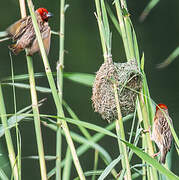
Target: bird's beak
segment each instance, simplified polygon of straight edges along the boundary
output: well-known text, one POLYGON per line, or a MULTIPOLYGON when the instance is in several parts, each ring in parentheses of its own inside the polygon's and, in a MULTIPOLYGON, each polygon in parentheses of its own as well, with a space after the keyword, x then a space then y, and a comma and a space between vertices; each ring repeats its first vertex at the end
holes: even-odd
POLYGON ((47 17, 50 18, 54 15, 50 12, 48 12, 47 17))

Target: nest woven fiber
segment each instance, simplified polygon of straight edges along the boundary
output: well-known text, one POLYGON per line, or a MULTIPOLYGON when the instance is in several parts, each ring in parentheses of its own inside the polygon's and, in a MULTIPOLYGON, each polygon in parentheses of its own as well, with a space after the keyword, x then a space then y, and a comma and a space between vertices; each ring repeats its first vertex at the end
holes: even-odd
POLYGON ((116 106, 116 102, 114 94, 114 83, 116 83, 119 98, 119 102, 121 111, 123 117, 133 112, 134 112, 136 103, 136 98, 139 91, 141 90, 142 86, 142 76, 139 70, 137 65, 136 60, 131 60, 125 63, 113 63, 112 59, 108 59, 107 61, 103 63, 99 70, 96 74, 96 77, 93 86, 93 94, 91 100, 92 98, 93 105, 95 112, 97 112, 101 114, 102 118, 107 120, 110 121, 114 120, 118 118, 118 115, 116 106))

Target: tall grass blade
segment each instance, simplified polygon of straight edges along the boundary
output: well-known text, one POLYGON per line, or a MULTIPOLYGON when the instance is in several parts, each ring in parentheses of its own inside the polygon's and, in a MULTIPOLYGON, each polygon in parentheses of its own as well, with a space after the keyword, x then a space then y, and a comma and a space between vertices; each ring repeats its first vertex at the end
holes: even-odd
POLYGON ((95 76, 91 74, 83 73, 64 73, 64 78, 66 78, 74 82, 81 83, 79 84, 85 85, 91 87, 92 87, 92 85, 94 81, 95 76))
MULTIPOLYGON (((31 17, 32 17, 32 21, 33 25, 35 31, 39 46, 46 73, 49 84, 51 89, 52 89, 52 93, 55 104, 58 112, 62 112, 63 110, 62 108, 60 99, 58 95, 57 89, 55 83, 49 63, 46 53, 43 43, 41 35, 36 18, 33 5, 32 0, 27 0, 28 5, 31 17)), ((68 144, 70 148, 73 159, 73 161, 75 165, 76 171, 77 169, 78 174, 82 180, 85 180, 85 176, 84 176, 82 168, 77 155, 76 150, 71 137, 70 134, 68 126, 66 122, 62 120, 61 123, 66 136, 65 135, 68 144)), ((64 116, 64 114, 60 114, 63 116, 64 116)))
POLYGON ((63 171, 63 175, 62 180, 70 180, 70 175, 72 163, 72 159, 70 151, 70 149, 68 146, 66 154, 65 159, 64 158, 65 163, 63 171))
POLYGON ((140 14, 139 21, 142 22, 146 19, 146 18, 150 12, 159 2, 159 0, 150 0, 150 1, 146 7, 145 8, 141 15, 140 14))
MULTIPOLYGON (((84 144, 80 146, 77 150, 78 157, 79 156, 80 156, 86 152, 90 147, 90 145, 88 144, 84 144)), ((97 142, 102 139, 105 135, 100 133, 96 133, 91 139, 92 142, 97 142)), ((114 122, 110 124, 106 127, 105 128, 105 129, 110 131, 111 130, 115 128, 115 122, 114 122)), ((124 123, 125 122, 129 120, 133 117, 133 114, 131 114, 123 118, 124 123)), ((55 173, 55 168, 51 170, 48 174, 48 178, 52 177, 55 173)), ((65 162, 66 161, 62 161, 62 167, 64 166, 65 162)), ((42 123, 46 126, 48 125, 46 123, 42 123)))
POLYGON ((141 149, 137 147, 132 144, 128 143, 128 142, 121 139, 122 142, 124 143, 130 148, 134 151, 134 153, 142 159, 144 160, 155 168, 161 173, 163 174, 171 180, 179 180, 179 177, 169 170, 167 169, 156 160, 150 156, 146 153, 141 150, 141 149))
POLYGON ((165 61, 157 65, 157 68, 164 68, 171 64, 179 55, 179 46, 164 60, 165 61))
POLYGON ((114 167, 115 167, 117 163, 121 160, 122 156, 120 154, 120 156, 111 162, 105 169, 98 179, 98 180, 102 180, 106 178, 114 167))
POLYGON ((3 169, 0 168, 0 179, 3 180, 9 180, 9 179, 3 170, 3 169))

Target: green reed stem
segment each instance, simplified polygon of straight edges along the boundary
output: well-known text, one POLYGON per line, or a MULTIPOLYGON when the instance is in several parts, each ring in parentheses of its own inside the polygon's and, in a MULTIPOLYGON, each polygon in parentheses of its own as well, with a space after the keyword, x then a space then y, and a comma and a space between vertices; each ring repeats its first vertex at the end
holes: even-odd
MULTIPOLYGON (((28 69, 29 75, 30 89, 31 93, 32 107, 34 119, 34 121, 36 136, 37 144, 39 157, 40 167, 41 175, 41 179, 46 180, 47 180, 47 176, 45 160, 43 144, 42 133, 41 134, 40 118, 38 104, 36 88, 35 81, 33 66, 33 60, 31 56, 28 56, 26 55, 28 69)), ((25 1, 23 0, 19 0, 21 12, 21 16, 22 18, 26 17, 26 12, 25 1)), ((27 50, 26 53, 27 55, 27 50)))
POLYGON ((14 148, 11 136, 10 130, 9 130, 7 121, 6 110, 4 100, 2 89, 1 83, 0 85, 0 112, 2 124, 5 130, 5 137, 8 151, 9 157, 10 162, 12 170, 14 177, 15 180, 16 180, 20 179, 17 177, 19 176, 18 174, 18 170, 14 148))
POLYGON ((130 20, 130 16, 129 18, 130 14, 128 12, 126 0, 120 0, 121 4, 121 11, 123 11, 123 18, 125 26, 127 38, 128 43, 129 47, 130 54, 131 56, 129 60, 132 59, 134 59, 135 58, 136 60, 135 53, 134 40, 132 28, 133 28, 132 25, 131 21, 130 20))
MULTIPOLYGON (((144 134, 142 134, 142 147, 146 153, 146 138, 144 134)), ((142 171, 143 177, 142 175, 142 180, 146 180, 147 179, 146 174, 147 169, 146 166, 144 166, 142 167, 142 171)), ((145 164, 145 162, 146 161, 142 160, 142 164, 145 164)))
POLYGON ((99 0, 95 0, 96 7, 97 13, 96 17, 97 19, 99 30, 100 35, 101 39, 102 48, 103 50, 104 60, 107 60, 108 54, 107 48, 105 40, 104 27, 103 28, 102 16, 101 11, 100 4, 99 0))
MULTIPOLYGON (((93 171, 97 171, 98 162, 99 156, 99 151, 97 150, 95 150, 94 161, 94 166, 93 171)), ((95 174, 92 176, 92 180, 95 180, 96 179, 96 175, 95 174)))
MULTIPOLYGON (((147 111, 146 106, 144 102, 143 96, 142 93, 139 97, 140 108, 142 116, 141 118, 142 118, 144 126, 144 130, 145 129, 149 130, 150 127, 148 114, 147 111)), ((144 140, 146 141, 144 142, 147 146, 147 153, 152 156, 154 153, 154 151, 151 139, 149 133, 146 133, 145 136, 144 140)), ((152 167, 148 167, 148 170, 149 178, 153 180, 158 179, 158 177, 156 169, 152 167)), ((138 106, 138 110, 139 112, 139 108, 138 106)))
POLYGON ((117 87, 115 83, 112 85, 114 85, 114 89, 116 104, 118 115, 118 119, 116 121, 116 130, 118 137, 118 141, 120 153, 125 157, 123 158, 122 159, 122 164, 123 170, 126 169, 126 176, 125 176, 127 180, 131 180, 131 174, 129 162, 128 157, 126 145, 122 142, 121 143, 120 139, 125 140, 125 135, 123 123, 123 120, 121 112, 119 103, 119 99, 117 91, 117 87))
MULTIPOLYGON (((79 148, 78 146, 77 152, 78 156, 80 156, 86 152, 90 147, 90 145, 88 144, 85 144, 81 145, 79 148)), ((95 143, 102 139, 105 135, 101 133, 97 133, 93 136, 92 136, 90 140, 95 143)), ((114 129, 115 128, 115 124, 114 122, 105 127, 105 129, 109 130, 110 131, 114 129)), ((125 122, 129 120, 133 117, 133 114, 131 114, 123 118, 124 123, 125 122)), ((52 169, 48 174, 50 175, 47 177, 50 177, 54 175, 55 173, 55 169, 52 169)), ((65 160, 63 160, 61 166, 62 164, 62 168, 64 166, 65 162, 65 160)), ((43 124, 48 127, 49 126, 45 123, 43 124)), ((53 127, 49 127, 49 128, 53 129, 54 125, 53 127)), ((117 174, 113 175, 116 176, 116 175, 117 174)))
POLYGON ((45 161, 44 153, 43 142, 41 130, 40 119, 38 104, 36 88, 35 84, 35 80, 33 66, 33 61, 31 56, 26 56, 27 60, 28 71, 29 75, 30 89, 31 93, 32 107, 34 118, 34 123, 35 127, 36 137, 37 142, 38 150, 40 165, 41 175, 41 179, 46 180, 47 180, 46 166, 45 161))
POLYGON ((21 180, 21 139, 20 132, 18 126, 17 117, 17 113, 16 98, 16 93, 14 83, 15 83, 14 76, 13 62, 12 57, 10 52, 11 66, 11 72, 13 87, 13 91, 14 107, 14 112, 15 110, 14 114, 15 112, 16 123, 15 128, 16 126, 16 133, 17 149, 17 159, 18 171, 19 179, 17 180, 21 180))
POLYGON ((119 23, 121 31, 122 39, 124 44, 124 48, 126 53, 127 60, 131 59, 131 55, 129 47, 127 35, 126 30, 125 23, 123 17, 122 10, 120 5, 119 0, 116 0, 115 3, 116 10, 119 23))
MULTIPOLYGON (((118 16, 119 24, 121 28, 121 33, 125 49, 126 53, 126 56, 128 61, 135 58, 137 60, 138 64, 139 65, 140 65, 139 58, 139 52, 138 48, 137 41, 134 29, 128 13, 126 0, 117 0, 115 2, 117 14, 118 16)), ((149 119, 146 107, 144 102, 142 101, 143 97, 147 96, 145 93, 144 95, 140 95, 139 99, 140 103, 137 108, 138 112, 141 108, 141 122, 143 119, 144 127, 145 128, 149 129, 149 119)), ((152 155, 154 151, 153 150, 152 142, 151 142, 149 134, 145 134, 146 138, 142 138, 147 141, 146 142, 147 147, 148 151, 149 154, 152 155)), ((153 179, 157 179, 157 172, 153 167, 149 167, 149 170, 147 176, 149 173, 149 178, 155 180, 153 179)), ((145 81, 145 76, 144 79, 145 81)))
MULTIPOLYGON (((65 0, 61 0, 60 3, 60 31, 59 52, 59 60, 57 63, 57 81, 58 95, 60 100, 61 106, 60 111, 57 112, 58 116, 63 115, 64 118, 63 106, 62 108, 63 90, 63 76, 64 58, 64 42, 65 24, 65 9, 64 11, 65 5, 65 0)), ((61 130, 61 126, 58 126, 57 132, 56 135, 56 172, 56 180, 61 180, 61 163, 62 139, 61 130)), ((57 123, 61 124, 61 121, 58 117, 57 122, 57 123)))
POLYGON ((65 158, 64 162, 65 161, 64 165, 63 174, 63 178, 61 179, 66 180, 70 180, 70 173, 71 175, 70 171, 71 173, 72 160, 69 146, 68 145, 65 158))
MULTIPOLYGON (((58 95, 54 79, 52 73, 49 63, 44 47, 42 39, 38 25, 35 14, 33 5, 31 0, 27 0, 29 9, 32 19, 33 24, 37 38, 39 45, 45 69, 47 77, 50 87, 52 91, 53 98, 58 112, 63 112, 60 99, 58 95)), ((61 124, 65 134, 67 142, 70 148, 74 163, 79 176, 81 180, 84 180, 85 178, 84 174, 82 169, 76 152, 75 147, 72 140, 67 123, 63 120, 61 120, 61 124)), ((63 114, 60 115, 63 116, 63 114)))

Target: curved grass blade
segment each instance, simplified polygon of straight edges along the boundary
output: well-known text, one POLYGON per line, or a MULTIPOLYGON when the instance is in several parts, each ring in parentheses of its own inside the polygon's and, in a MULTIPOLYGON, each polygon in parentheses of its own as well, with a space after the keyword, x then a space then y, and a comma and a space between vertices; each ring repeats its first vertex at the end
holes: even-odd
POLYGON ((106 135, 116 138, 118 137, 115 135, 115 134, 104 128, 90 123, 78 120, 76 120, 69 118, 61 118, 68 122, 72 124, 74 124, 78 126, 82 126, 86 128, 90 129, 94 131, 99 132, 106 135))
MULTIPOLYGON (((56 156, 45 155, 45 160, 48 161, 56 160, 56 156)), ((39 160, 39 156, 25 156, 27 157, 23 157, 23 159, 30 159, 39 160)))
MULTIPOLYGON (((68 72, 70 73, 65 73, 63 74, 64 78, 71 80, 71 81, 79 83, 84 85, 89 86, 91 87, 94 81, 95 76, 93 74, 81 73, 72 73, 68 72)), ((22 81, 27 80, 29 79, 29 75, 28 74, 25 74, 21 75, 15 75, 13 79, 17 81, 17 80, 22 81)), ((9 77, 0 78, 0 81, 4 82, 13 80, 11 76, 7 76, 9 77)), ((45 77, 45 73, 41 72, 42 73, 35 73, 35 78, 40 78, 45 77)), ((51 73, 55 76, 56 76, 56 72, 53 72, 55 73, 51 73)))
MULTIPOLYGON (((116 138, 118 137, 113 133, 106 129, 96 125, 82 121, 78 120, 76 120, 69 118, 61 118, 61 117, 46 115, 42 115, 42 114, 39 116, 44 117, 59 118, 64 120, 68 122, 69 123, 79 126, 82 126, 88 129, 91 129, 92 130, 100 133, 103 134, 116 138)), ((48 119, 51 123, 49 124, 45 122, 43 122, 44 125, 51 128, 51 129, 56 130, 57 128, 56 122, 52 120, 48 119)))
POLYGON ((151 0, 146 7, 139 18, 139 21, 142 22, 143 22, 150 12, 159 2, 159 0, 151 0))
MULTIPOLYGON (((91 176, 96 175, 96 176, 101 174, 103 171, 104 170, 95 170, 97 171, 91 170, 93 171, 88 171, 83 174, 87 177, 91 176)), ((77 177, 73 180, 80 180, 79 177, 77 177)))
MULTIPOLYGON (((56 156, 46 155, 45 156, 45 160, 49 161, 54 160, 56 160, 56 156)), ((30 159, 35 160, 39 160, 39 156, 25 156, 27 157, 23 157, 23 159, 30 159)))
POLYGON ((9 180, 9 179, 3 170, 0 168, 0 179, 3 180, 9 180))
POLYGON ((94 75, 85 73, 64 73, 64 78, 66 78, 74 82, 76 82, 84 85, 89 86, 91 87, 94 81, 94 75))
MULTIPOLYGON (((110 156, 106 150, 99 145, 95 143, 91 140, 88 140, 80 135, 74 132, 70 131, 70 133, 72 137, 76 142, 88 145, 99 151, 99 154, 100 152, 108 163, 112 161, 111 157, 110 156)), ((47 124, 45 125, 55 131, 57 130, 57 129, 56 125, 52 124, 47 125, 47 124)), ((62 134, 64 135, 64 133, 62 130, 62 134)))
MULTIPOLYGON (((28 114, 32 112, 32 106, 30 106, 32 105, 28 106, 24 108, 19 111, 14 115, 9 118, 7 124, 8 122, 8 128, 11 128, 15 126, 17 121, 18 122, 19 122, 27 117, 29 117, 28 114)), ((3 136, 5 132, 5 128, 1 125, 0 126, 0 137, 1 137, 3 136)), ((41 106, 46 99, 42 99, 41 101, 40 99, 38 106, 41 106)))
POLYGON ((106 1, 106 8, 110 18, 112 21, 115 27, 119 33, 121 37, 121 32, 120 27, 118 21, 114 15, 114 14, 111 9, 108 3, 106 1))
MULTIPOLYGON (((30 85, 29 84, 21 83, 3 83, 3 85, 16 86, 14 87, 25 89, 30 89, 30 85)), ((51 89, 49 88, 44 87, 36 86, 36 90, 42 93, 51 93, 51 89)))
POLYGON ((146 153, 144 152, 139 148, 129 143, 128 142, 121 139, 121 141, 125 143, 129 148, 133 150, 135 154, 145 161, 149 164, 153 166, 155 168, 161 173, 167 177, 171 180, 179 180, 179 177, 169 170, 167 169, 156 160, 150 156, 146 153))
MULTIPOLYGON (((16 115, 16 118, 14 115, 12 120, 11 118, 11 123, 9 120, 8 122, 8 128, 6 129, 11 129, 11 128, 16 126, 16 123, 21 121, 22 120, 27 116, 25 115, 16 115)), ((0 137, 2 137, 5 133, 6 128, 3 127, 3 125, 0 125, 0 137)), ((27 114, 31 112, 30 111, 28 112, 27 113, 27 114)))
MULTIPOLYGON (((86 144, 81 145, 77 150, 77 153, 79 157, 83 154, 89 149, 90 145, 86 144)), ((91 141, 95 143, 96 142, 97 142, 102 139, 105 135, 100 133, 96 133, 91 139, 91 141)), ((114 129, 115 127, 115 122, 112 123, 105 127, 105 129, 110 130, 114 129)), ((133 114, 130 114, 123 118, 124 123, 125 122, 129 120, 133 117, 133 114)), ((52 177, 55 173, 55 168, 53 168, 48 174, 48 178, 52 177)), ((64 166, 65 162, 65 160, 63 160, 62 163, 62 167, 64 166)), ((43 125, 47 126, 47 123, 42 121, 43 125)))
MULTIPOLYGON (((73 119, 75 119, 79 120, 78 116, 77 116, 70 106, 63 100, 63 102, 62 102, 64 107, 65 107, 69 114, 73 119)), ((85 129, 87 128, 81 127, 79 125, 79 128, 80 130, 87 139, 90 139, 91 137, 90 133, 85 129)))
POLYGON ((98 180, 102 180, 106 178, 109 174, 111 171, 121 159, 121 154, 119 157, 114 160, 105 168, 103 172, 98 179, 98 180))
MULTIPOLYGON (((29 80, 29 75, 28 74, 25 74, 21 75, 15 75, 13 78, 13 80, 17 80, 21 81, 25 80, 29 80)), ((45 77, 45 73, 41 72, 39 73, 35 73, 34 77, 35 75, 35 78, 38 78, 45 77)), ((7 81, 12 81, 12 76, 7 76, 9 77, 5 77, 0 79, 2 82, 7 81)))
POLYGON ((179 46, 166 58, 168 59, 163 60, 165 61, 157 65, 157 68, 164 68, 171 64, 179 55, 179 46))
POLYGON ((95 149, 99 151, 108 163, 112 161, 112 160, 109 154, 103 147, 98 144, 86 139, 86 138, 83 137, 76 133, 72 132, 70 132, 73 139, 78 142, 83 144, 87 144, 94 148, 95 149))

